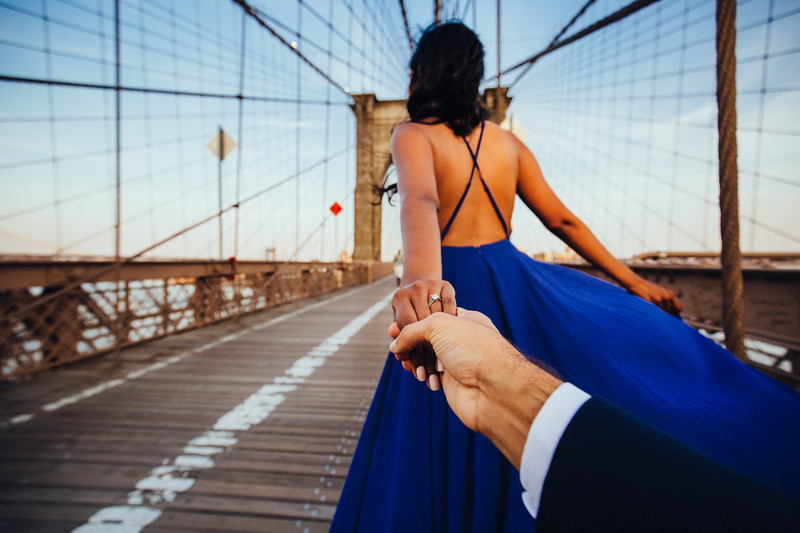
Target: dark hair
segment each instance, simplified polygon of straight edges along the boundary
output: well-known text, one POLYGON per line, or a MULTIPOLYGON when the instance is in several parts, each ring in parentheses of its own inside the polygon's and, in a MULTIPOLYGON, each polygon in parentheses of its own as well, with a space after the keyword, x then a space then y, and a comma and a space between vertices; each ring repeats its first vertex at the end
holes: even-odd
MULTIPOLYGON (((431 123, 444 123, 457 135, 466 135, 490 115, 481 98, 479 89, 484 73, 484 48, 475 33, 458 20, 453 20, 438 24, 433 24, 423 31, 410 62, 410 92, 407 102, 407 108, 411 121, 418 122, 431 118, 436 119, 431 123)), ((374 186, 375 194, 380 197, 386 192, 390 202, 397 191, 396 183, 387 186, 385 178, 383 186, 374 186)))
POLYGON ((480 96, 479 89, 484 73, 484 48, 475 33, 459 21, 449 21, 442 24, 430 26, 424 30, 410 62, 410 94, 406 105, 412 122, 434 117, 438 123, 444 123, 458 135, 466 135, 490 115, 480 96))

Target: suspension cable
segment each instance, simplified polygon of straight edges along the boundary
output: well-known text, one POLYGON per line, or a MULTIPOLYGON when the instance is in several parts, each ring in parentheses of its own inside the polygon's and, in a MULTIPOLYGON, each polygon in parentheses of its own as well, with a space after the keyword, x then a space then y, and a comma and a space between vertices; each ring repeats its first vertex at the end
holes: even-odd
MULTIPOLYGON (((603 28, 621 20, 646 7, 659 1, 660 0, 636 0, 630 4, 573 35, 568 38, 549 45, 543 50, 536 54, 499 73, 500 77, 529 64, 533 64, 541 58, 558 49, 569 44, 577 41, 603 28)), ((489 81, 493 78, 489 78, 483 81, 489 81)))

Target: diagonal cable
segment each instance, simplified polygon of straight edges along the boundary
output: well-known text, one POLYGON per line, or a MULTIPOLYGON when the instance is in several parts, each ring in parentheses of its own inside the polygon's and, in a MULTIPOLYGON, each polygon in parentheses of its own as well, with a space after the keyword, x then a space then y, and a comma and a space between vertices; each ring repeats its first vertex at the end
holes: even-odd
MULTIPOLYGON (((631 3, 601 20, 587 27, 575 34, 563 40, 550 44, 543 50, 534 55, 503 71, 498 75, 502 76, 508 74, 525 66, 534 63, 546 55, 556 50, 591 34, 603 28, 621 20, 634 13, 660 0, 636 0, 631 3)), ((484 80, 486 82, 493 80, 495 76, 484 80)))
POLYGON ((399 0, 399 2, 402 14, 403 21, 409 44, 409 48, 413 51, 414 47, 414 43, 411 35, 404 0, 399 0))
POLYGON ((257 11, 248 4, 246 0, 233 0, 233 2, 241 6, 245 12, 249 15, 303 61, 335 87, 344 94, 349 96, 349 92, 342 86, 336 82, 327 74, 307 58, 295 47, 294 47, 276 32, 260 15, 257 11))
MULTIPOLYGON (((550 42, 547 47, 550 47, 556 44, 559 40, 566 32, 586 11, 596 0, 589 0, 584 5, 550 42)), ((526 67, 514 81, 509 85, 509 89, 515 85, 533 66, 533 61, 526 66, 526 67)))

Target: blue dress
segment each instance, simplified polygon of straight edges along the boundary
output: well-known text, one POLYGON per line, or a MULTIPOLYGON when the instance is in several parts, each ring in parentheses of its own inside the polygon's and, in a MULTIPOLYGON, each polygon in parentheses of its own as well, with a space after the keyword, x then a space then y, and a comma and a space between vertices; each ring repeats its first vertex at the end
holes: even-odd
MULTIPOLYGON (((743 363, 675 317, 613 285, 568 268, 531 260, 506 239, 476 247, 442 247, 443 278, 455 287, 458 306, 486 313, 504 336, 523 352, 553 367, 564 378, 590 394, 606 398, 734 468, 797 498, 800 492, 800 394, 743 363)), ((534 522, 523 506, 518 472, 488 440, 465 427, 450 410, 441 391, 431 392, 389 355, 341 494, 331 531, 466 532, 534 531, 534 522)), ((499 218, 506 224, 484 181, 484 187, 499 218)), ((445 229, 449 229, 465 196, 466 190, 445 229)), ((477 169, 477 156, 466 141, 477 169)))

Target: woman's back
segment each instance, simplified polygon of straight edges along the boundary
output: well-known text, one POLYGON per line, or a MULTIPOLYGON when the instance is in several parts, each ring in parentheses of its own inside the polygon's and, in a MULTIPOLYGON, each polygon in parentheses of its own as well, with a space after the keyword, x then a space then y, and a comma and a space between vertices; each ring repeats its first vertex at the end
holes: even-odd
MULTIPOLYGON (((474 246, 505 239, 510 231, 510 221, 513 210, 519 170, 519 143, 512 134, 499 128, 496 124, 486 121, 483 126, 478 126, 464 138, 458 136, 445 124, 406 123, 397 128, 396 136, 411 137, 430 146, 438 210, 437 217, 440 233, 454 217, 441 244, 448 246, 474 246), (473 171, 472 153, 477 153, 477 168, 473 171), (492 198, 497 205, 499 213, 494 208, 492 198), (485 190, 481 177, 490 193, 485 190), (468 141, 470 148, 465 144, 464 139, 468 141)), ((396 159, 403 159, 404 153, 395 154, 396 159)))

